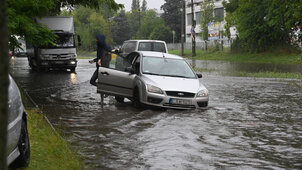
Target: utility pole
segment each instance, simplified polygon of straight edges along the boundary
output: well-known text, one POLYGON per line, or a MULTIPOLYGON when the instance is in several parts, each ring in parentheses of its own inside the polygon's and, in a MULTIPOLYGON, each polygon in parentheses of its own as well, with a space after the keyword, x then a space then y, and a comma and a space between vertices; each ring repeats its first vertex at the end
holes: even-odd
POLYGON ((139 39, 142 39, 142 35, 141 22, 141 13, 140 8, 138 8, 139 18, 139 39))
POLYGON ((185 11, 185 2, 186 1, 182 0, 181 11, 180 9, 181 13, 181 56, 184 56, 184 39, 185 35, 184 31, 185 27, 184 29, 185 25, 184 21, 185 11))
POLYGON ((194 4, 193 0, 191 0, 191 5, 192 19, 192 26, 191 30, 192 38, 192 57, 196 56, 196 50, 195 45, 196 47, 195 36, 195 27, 194 12, 194 4))

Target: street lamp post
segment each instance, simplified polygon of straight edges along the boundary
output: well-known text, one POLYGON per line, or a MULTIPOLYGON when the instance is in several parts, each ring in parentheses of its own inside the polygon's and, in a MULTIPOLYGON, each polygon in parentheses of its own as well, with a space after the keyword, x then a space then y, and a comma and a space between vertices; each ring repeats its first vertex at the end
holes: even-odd
POLYGON ((180 10, 181 12, 181 56, 184 56, 184 39, 185 35, 184 30, 185 25, 184 21, 185 7, 185 2, 186 1, 182 0, 182 6, 180 10))
POLYGON ((192 19, 192 26, 191 30, 192 38, 192 57, 196 56, 196 50, 195 45, 196 47, 195 36, 195 27, 194 12, 194 4, 193 0, 191 0, 191 5, 192 19))

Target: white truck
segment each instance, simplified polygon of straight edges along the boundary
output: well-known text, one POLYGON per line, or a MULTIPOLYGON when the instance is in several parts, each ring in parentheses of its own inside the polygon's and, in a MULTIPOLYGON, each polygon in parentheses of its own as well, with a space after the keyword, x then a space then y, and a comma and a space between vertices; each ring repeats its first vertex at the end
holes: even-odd
MULTIPOLYGON (((30 67, 35 70, 48 69, 58 68, 69 69, 74 72, 77 65, 77 59, 75 39, 75 35, 73 17, 71 16, 51 16, 49 17, 37 18, 36 21, 46 26, 51 30, 57 35, 57 39, 54 41, 55 45, 42 46, 34 47, 31 44, 27 43, 26 46, 27 55, 30 67)), ((78 37, 79 46, 80 44, 80 37, 78 37)))

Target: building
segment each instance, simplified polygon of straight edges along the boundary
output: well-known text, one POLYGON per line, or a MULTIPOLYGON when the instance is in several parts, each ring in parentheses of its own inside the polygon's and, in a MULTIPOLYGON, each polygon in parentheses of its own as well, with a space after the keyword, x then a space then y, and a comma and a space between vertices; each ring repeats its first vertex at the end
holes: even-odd
MULTIPOLYGON (((208 23, 208 31, 209 29, 208 39, 211 41, 219 40, 223 39, 226 40, 227 38, 222 36, 221 32, 224 31, 224 27, 225 21, 224 16, 225 18, 226 13, 222 4, 223 0, 211 0, 214 1, 214 17, 215 17, 217 21, 216 22, 208 23)), ((201 4, 204 0, 193 0, 193 4, 194 18, 196 24, 195 29, 195 31, 196 43, 200 42, 204 42, 201 36, 202 32, 201 25, 201 4)), ((186 43, 191 43, 192 41, 191 33, 192 27, 192 4, 191 0, 185 0, 186 4, 186 18, 185 16, 186 24, 186 43)), ((236 37, 236 32, 235 28, 231 28, 231 36, 232 38, 236 37)))

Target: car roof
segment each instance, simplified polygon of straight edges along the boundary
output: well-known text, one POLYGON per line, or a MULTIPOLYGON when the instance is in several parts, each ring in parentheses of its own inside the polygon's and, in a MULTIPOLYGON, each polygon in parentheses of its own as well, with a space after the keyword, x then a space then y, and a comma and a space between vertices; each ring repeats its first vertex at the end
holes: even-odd
POLYGON ((176 55, 165 53, 160 52, 148 51, 140 51, 138 52, 142 54, 142 56, 157 57, 162 57, 176 59, 184 59, 181 57, 176 55))
POLYGON ((156 42, 165 43, 165 41, 157 40, 127 40, 124 42, 156 42))

